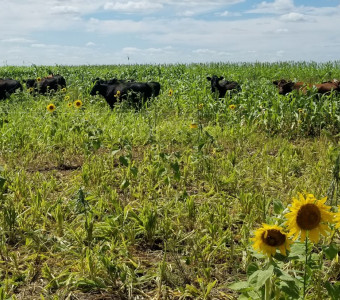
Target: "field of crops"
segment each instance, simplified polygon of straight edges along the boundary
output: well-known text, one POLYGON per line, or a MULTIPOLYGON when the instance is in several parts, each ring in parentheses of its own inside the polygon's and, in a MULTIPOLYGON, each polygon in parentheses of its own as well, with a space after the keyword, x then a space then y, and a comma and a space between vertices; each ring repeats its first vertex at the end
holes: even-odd
MULTIPOLYGON (((340 97, 334 93, 318 97, 312 91, 306 95, 294 93, 288 96, 280 95, 271 81, 282 78, 312 82, 321 82, 340 78, 340 62, 320 64, 313 63, 148 65, 0 67, 0 77, 20 80, 47 76, 51 72, 63 75, 67 83, 66 91, 34 96, 26 90, 12 94, 10 98, 0 102, 0 299, 300 299, 339 299, 340 264, 338 260, 339 233, 334 222, 330 222, 329 230, 316 241, 314 232, 302 242, 298 237, 284 257, 279 248, 274 256, 254 251, 252 239, 263 223, 281 226, 287 232, 286 219, 292 199, 312 194, 319 200, 325 197, 332 213, 337 211, 340 158, 340 97), (111 110, 102 96, 89 96, 96 77, 105 79, 116 78, 131 78, 137 81, 158 81, 161 85, 161 94, 137 110, 122 102, 111 110), (211 91, 207 76, 220 75, 240 83, 242 91, 219 100, 211 91), (52 103, 56 110, 46 109, 52 103)), ((321 207, 319 216, 320 226, 326 226, 326 208, 321 207)))

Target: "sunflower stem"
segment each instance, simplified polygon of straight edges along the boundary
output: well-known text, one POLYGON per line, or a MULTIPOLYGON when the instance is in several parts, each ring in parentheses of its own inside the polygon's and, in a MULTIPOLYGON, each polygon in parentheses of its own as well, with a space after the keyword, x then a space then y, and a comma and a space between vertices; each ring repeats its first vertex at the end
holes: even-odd
POLYGON ((265 300, 270 300, 270 286, 271 286, 270 282, 270 278, 268 278, 265 283, 265 300))
POLYGON ((304 275, 303 292, 303 299, 305 299, 307 286, 307 274, 308 258, 308 229, 306 233, 305 244, 305 262, 304 275))
MULTIPOLYGON (((270 277, 266 280, 265 285, 265 296, 264 300, 270 300, 271 298, 270 299, 271 293, 271 277, 270 277)), ((271 255, 270 254, 267 266, 268 269, 271 264, 272 264, 273 260, 271 255)))

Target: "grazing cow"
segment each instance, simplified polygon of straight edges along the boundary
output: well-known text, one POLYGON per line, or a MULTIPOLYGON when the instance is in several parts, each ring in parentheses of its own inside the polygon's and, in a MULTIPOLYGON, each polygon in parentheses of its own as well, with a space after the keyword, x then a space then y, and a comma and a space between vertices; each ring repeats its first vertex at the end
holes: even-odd
POLYGON ((123 80, 119 80, 109 81, 112 83, 107 83, 107 81, 101 80, 96 80, 94 85, 89 95, 96 95, 97 93, 103 96, 111 108, 112 109, 115 103, 119 100, 129 100, 138 107, 141 105, 140 97, 142 97, 143 102, 146 102, 152 95, 152 89, 147 83, 139 82, 126 82, 123 80))
POLYGON ((228 90, 238 91, 242 90, 241 89, 240 85, 236 82, 223 80, 224 77, 218 77, 215 75, 211 76, 213 77, 207 77, 207 80, 211 82, 211 89, 212 93, 215 93, 217 90, 219 93, 219 98, 223 98, 228 90))
MULTIPOLYGON (((98 81, 102 83, 111 84, 124 83, 131 82, 135 82, 135 80, 133 79, 126 79, 128 80, 123 79, 119 79, 115 78, 108 80, 103 80, 97 77, 95 81, 98 81)), ((159 95, 161 86, 160 87, 160 83, 158 82, 150 81, 152 82, 144 82, 147 84, 151 87, 152 91, 152 97, 156 97, 159 95)))
POLYGON ((160 87, 160 83, 158 82, 150 81, 152 82, 146 82, 148 86, 149 85, 151 87, 152 93, 152 97, 157 97, 159 95, 161 86, 160 87))
POLYGON ((28 79, 25 81, 27 89, 28 88, 32 88, 36 91, 41 94, 44 94, 50 91, 56 91, 60 88, 66 88, 66 82, 64 77, 60 75, 56 75, 50 74, 49 76, 45 77, 38 81, 39 80, 32 79, 28 79))
POLYGON ((0 78, 0 100, 5 99, 10 95, 16 91, 18 89, 22 91, 22 86, 20 82, 16 80, 12 79, 4 79, 0 78))
POLYGON ((322 94, 329 93, 334 90, 335 91, 340 91, 340 81, 336 80, 320 83, 322 84, 316 84, 300 82, 293 83, 295 82, 284 80, 286 79, 283 79, 274 81, 273 80, 273 84, 277 86, 279 90, 279 94, 284 95, 293 91, 293 90, 297 90, 303 94, 307 94, 308 89, 315 87, 317 89, 317 93, 322 94))

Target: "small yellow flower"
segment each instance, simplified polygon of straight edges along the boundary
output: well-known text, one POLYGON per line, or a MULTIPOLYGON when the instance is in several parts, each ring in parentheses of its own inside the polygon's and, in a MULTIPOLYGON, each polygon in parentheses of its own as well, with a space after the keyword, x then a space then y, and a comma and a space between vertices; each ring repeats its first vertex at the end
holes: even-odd
POLYGON ((173 96, 173 90, 171 88, 169 91, 169 95, 170 97, 173 96))
POLYGON ((72 103, 70 101, 68 104, 68 107, 72 107, 72 103))
POLYGON ((68 95, 64 97, 65 102, 66 101, 69 101, 70 99, 70 95, 69 97, 68 95))
POLYGON ((114 97, 119 98, 121 93, 119 89, 114 96, 114 97))
POLYGON ((67 89, 66 88, 62 88, 61 91, 62 93, 66 93, 67 89))
POLYGON ((262 224, 262 227, 256 230, 254 234, 254 238, 250 238, 254 242, 253 247, 254 249, 263 253, 269 256, 275 255, 277 249, 280 249, 281 254, 286 255, 286 250, 290 250, 290 245, 292 241, 288 239, 288 237, 281 227, 274 225, 262 224))
POLYGON ((74 103, 74 105, 76 108, 80 108, 82 105, 82 101, 78 99, 78 101, 77 99, 74 103))
POLYGON ((229 109, 234 110, 236 107, 236 105, 232 104, 230 106, 229 104, 229 109))
POLYGON ((198 104, 198 109, 201 110, 203 109, 203 103, 199 103, 201 104, 198 104))
POLYGON ((300 108, 298 109, 298 113, 300 113, 300 114, 304 112, 304 109, 300 108))
POLYGON ((289 231, 288 236, 293 236, 293 240, 296 240, 301 233, 300 241, 304 243, 308 231, 309 235, 309 239, 314 243, 318 243, 320 236, 320 234, 326 236, 328 231, 330 230, 327 222, 333 222, 333 213, 329 211, 331 206, 326 206, 325 203, 328 197, 325 197, 320 200, 316 199, 313 194, 306 194, 306 198, 299 192, 299 198, 293 198, 293 202, 289 208, 291 211, 284 216, 287 218, 286 224, 289 231))
POLYGON ((56 106, 55 105, 51 103, 52 104, 47 105, 47 109, 49 112, 53 112, 56 108, 56 106))
POLYGON ((32 88, 31 86, 28 90, 29 93, 32 93, 34 90, 33 86, 32 88))
POLYGON ((190 126, 191 129, 195 129, 199 127, 198 126, 196 123, 191 123, 190 126))
POLYGON ((36 81, 39 82, 41 81, 41 78, 39 77, 37 77, 36 81))

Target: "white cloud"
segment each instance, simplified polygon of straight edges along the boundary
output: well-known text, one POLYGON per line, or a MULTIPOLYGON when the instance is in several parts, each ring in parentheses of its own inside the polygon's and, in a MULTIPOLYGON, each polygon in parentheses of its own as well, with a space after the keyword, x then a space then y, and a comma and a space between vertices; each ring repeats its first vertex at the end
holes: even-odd
POLYGON ((59 6, 52 6, 51 8, 51 12, 54 14, 78 14, 79 12, 78 8, 77 8, 73 6, 65 6, 61 5, 59 6))
POLYGON ((216 54, 216 51, 208 49, 195 49, 197 50, 193 50, 192 52, 198 54, 216 54))
POLYGON ((239 17, 243 14, 236 12, 234 12, 224 11, 220 13, 216 13, 217 16, 224 17, 239 17))
POLYGON ((303 14, 294 12, 292 12, 281 16, 280 19, 280 20, 290 22, 299 22, 314 21, 311 18, 303 14))
POLYGON ((276 52, 276 56, 280 57, 284 57, 285 51, 283 50, 279 50, 276 52))
POLYGON ((253 9, 248 11, 248 12, 253 13, 269 13, 280 14, 288 12, 293 10, 295 6, 293 0, 276 0, 273 2, 268 2, 264 1, 259 4, 253 9))
POLYGON ((116 2, 111 2, 105 3, 104 8, 106 10, 110 10, 124 12, 131 13, 136 12, 140 13, 142 12, 146 12, 150 13, 158 10, 163 8, 163 6, 161 3, 157 3, 146 1, 136 1, 120 2, 114 1, 116 2))
POLYGON ((195 15, 195 12, 190 10, 186 10, 186 11, 179 12, 178 11, 177 16, 187 17, 191 17, 195 15))
POLYGON ((230 12, 228 11, 224 11, 224 12, 217 14, 223 17, 231 15, 230 14, 230 12))
POLYGON ((45 44, 31 44, 31 47, 36 48, 44 48, 49 47, 45 44))
POLYGON ((34 40, 23 38, 7 38, 9 39, 4 39, 0 40, 1 42, 10 43, 32 43, 33 41, 34 40))
POLYGON ((159 28, 153 28, 155 21, 136 21, 127 19, 121 20, 105 20, 103 21, 95 18, 91 18, 85 26, 87 31, 108 34, 113 34, 136 33, 144 33, 151 32, 154 30, 159 30, 159 28))
POLYGON ((286 28, 278 28, 274 31, 277 33, 286 33, 290 31, 286 28))

